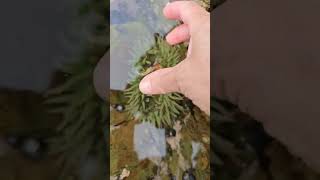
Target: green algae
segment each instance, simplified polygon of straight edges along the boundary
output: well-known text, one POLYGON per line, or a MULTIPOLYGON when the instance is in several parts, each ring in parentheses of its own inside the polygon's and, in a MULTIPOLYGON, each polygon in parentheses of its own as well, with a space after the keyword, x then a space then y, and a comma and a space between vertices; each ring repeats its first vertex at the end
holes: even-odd
MULTIPOLYGON (((153 177, 157 175, 155 169, 159 167, 154 163, 148 160, 139 161, 133 147, 133 126, 140 122, 136 120, 127 120, 131 118, 123 112, 113 117, 116 118, 120 121, 124 122, 111 132, 111 150, 110 155, 111 161, 111 169, 112 175, 118 175, 124 167, 130 170, 130 179, 146 179, 149 177, 153 177)), ((170 178, 169 174, 174 175, 177 179, 181 179, 184 171, 191 167, 192 141, 201 142, 201 138, 205 131, 205 130, 209 130, 207 125, 208 121, 207 122, 208 117, 204 116, 200 110, 194 109, 196 119, 195 121, 191 115, 179 118, 178 121, 186 121, 180 125, 182 125, 181 133, 180 131, 176 136, 182 135, 179 144, 181 148, 173 149, 167 143, 167 155, 162 160, 163 163, 167 164, 167 173, 158 175, 163 179, 170 178), (197 130, 191 131, 186 130, 192 127, 202 129, 200 135, 197 130), (191 124, 198 124, 196 126, 191 124), (207 126, 207 129, 204 127, 207 126)), ((206 150, 201 150, 195 158, 197 162, 196 170, 200 172, 195 173, 196 177, 207 179, 210 177, 209 171, 210 167, 208 151, 204 148, 206 150)), ((114 99, 113 103, 117 104, 122 100, 123 92, 119 91, 112 91, 111 95, 116 97, 110 97, 110 99, 114 99)), ((203 143, 201 143, 203 147, 207 146, 203 143)), ((112 109, 111 114, 114 113, 112 109)))
POLYGON ((192 147, 191 141, 185 141, 183 140, 180 142, 181 152, 183 156, 188 162, 190 165, 191 163, 192 147))
MULTIPOLYGON (((119 124, 124 123, 130 119, 127 113, 125 112, 119 112, 115 110, 111 110, 113 111, 110 111, 110 126, 119 124)), ((116 105, 122 105, 126 108, 125 106, 126 102, 126 98, 123 96, 121 91, 112 90, 108 93, 110 93, 109 97, 110 99, 110 104, 111 106, 116 105)))

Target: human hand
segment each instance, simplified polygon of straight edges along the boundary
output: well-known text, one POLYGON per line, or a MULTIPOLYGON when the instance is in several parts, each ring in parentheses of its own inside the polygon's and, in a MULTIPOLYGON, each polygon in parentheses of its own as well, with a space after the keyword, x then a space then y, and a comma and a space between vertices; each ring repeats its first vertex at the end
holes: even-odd
POLYGON ((140 83, 140 91, 146 94, 161 94, 173 92, 178 92, 183 94, 192 100, 194 104, 208 114, 210 114, 210 14, 204 9, 192 1, 175 1, 177 2, 168 3, 163 12, 165 17, 169 19, 179 20, 183 22, 183 24, 177 27, 168 34, 166 38, 167 42, 172 45, 187 41, 189 41, 188 53, 186 59, 174 67, 161 69, 146 76, 140 83))

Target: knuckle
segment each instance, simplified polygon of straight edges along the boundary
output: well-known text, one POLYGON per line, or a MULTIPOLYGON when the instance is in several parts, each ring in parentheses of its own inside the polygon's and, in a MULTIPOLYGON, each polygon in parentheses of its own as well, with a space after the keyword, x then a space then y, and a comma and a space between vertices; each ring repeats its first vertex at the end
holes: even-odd
POLYGON ((190 8, 198 7, 199 6, 196 2, 192 1, 186 1, 185 5, 186 3, 186 7, 187 6, 190 8))
POLYGON ((175 67, 177 69, 173 72, 175 73, 174 77, 175 75, 176 86, 177 84, 178 92, 179 92, 183 94, 187 93, 186 92, 186 89, 184 85, 185 85, 185 79, 187 74, 187 70, 186 65, 187 67, 188 61, 186 60, 184 60, 175 67))

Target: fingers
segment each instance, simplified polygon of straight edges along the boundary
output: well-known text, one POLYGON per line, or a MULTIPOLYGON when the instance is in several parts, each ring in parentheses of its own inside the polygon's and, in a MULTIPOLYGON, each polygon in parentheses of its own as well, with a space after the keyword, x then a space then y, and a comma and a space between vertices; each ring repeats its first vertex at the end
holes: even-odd
POLYGON ((169 68, 161 69, 150 74, 145 77, 144 78, 140 83, 139 87, 141 92, 145 94, 163 94, 173 92, 177 92, 179 91, 179 87, 176 78, 176 67, 173 67, 169 68))
POLYGON ((171 45, 174 45, 188 40, 190 37, 188 26, 189 25, 183 24, 179 26, 172 30, 166 37, 167 42, 171 45))
POLYGON ((191 30, 198 27, 203 21, 200 19, 202 19, 209 16, 209 13, 196 3, 192 1, 176 1, 167 4, 163 11, 164 16, 169 19, 181 20, 182 21, 186 24, 188 25, 191 30))

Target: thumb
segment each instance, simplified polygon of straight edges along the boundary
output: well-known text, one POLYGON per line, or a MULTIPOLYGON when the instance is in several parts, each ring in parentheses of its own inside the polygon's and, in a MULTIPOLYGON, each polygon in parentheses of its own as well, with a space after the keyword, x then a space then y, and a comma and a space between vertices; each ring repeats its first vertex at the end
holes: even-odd
POLYGON ((140 91, 145 94, 163 94, 173 92, 179 92, 179 87, 178 83, 176 79, 177 70, 177 66, 174 67, 166 68, 158 70, 150 74, 143 78, 139 85, 140 91))

